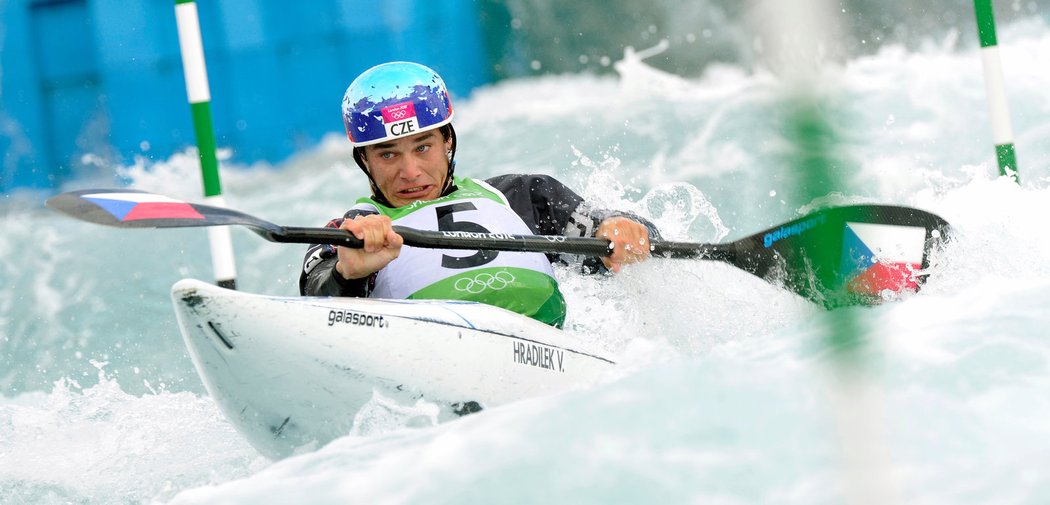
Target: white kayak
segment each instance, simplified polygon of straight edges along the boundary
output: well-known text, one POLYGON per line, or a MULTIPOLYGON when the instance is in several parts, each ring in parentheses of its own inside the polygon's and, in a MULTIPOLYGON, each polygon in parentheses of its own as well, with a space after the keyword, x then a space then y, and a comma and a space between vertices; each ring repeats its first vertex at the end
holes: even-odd
POLYGON ((208 392, 236 428, 262 453, 273 458, 285 457, 300 447, 319 446, 350 432, 355 414, 378 392, 390 399, 423 399, 441 404, 489 407, 591 384, 615 364, 610 357, 560 330, 498 307, 468 302, 386 300, 316 297, 274 297, 228 290, 198 280, 184 279, 173 285, 172 296, 180 328, 193 361, 208 392))

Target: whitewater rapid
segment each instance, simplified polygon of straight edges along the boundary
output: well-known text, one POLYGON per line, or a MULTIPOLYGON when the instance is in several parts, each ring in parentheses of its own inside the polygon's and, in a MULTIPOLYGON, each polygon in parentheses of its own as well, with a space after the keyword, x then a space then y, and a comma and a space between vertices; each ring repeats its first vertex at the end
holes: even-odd
MULTIPOLYGON (((181 277, 211 278, 206 235, 198 230, 116 230, 75 222, 40 207, 7 202, 0 218, 0 351, 0 503, 491 503, 840 503, 847 492, 849 436, 836 409, 837 365, 824 337, 825 314, 802 299, 719 263, 661 260, 635 266, 615 278, 593 278, 559 270, 570 311, 566 329, 622 356, 623 369, 593 388, 512 404, 435 426, 406 427, 430 407, 377 403, 361 414, 354 431, 327 446, 279 462, 263 458, 240 438, 202 389, 177 332, 167 290, 181 277)), ((977 49, 945 38, 915 50, 890 45, 833 70, 835 102, 847 187, 825 199, 835 203, 879 202, 912 206, 936 213, 953 224, 953 239, 934 264, 922 292, 882 307, 845 309, 860 322, 867 345, 859 370, 873 389, 865 418, 879 433, 881 461, 860 462, 861 469, 879 466, 901 503, 1043 503, 1050 499, 1050 311, 1050 236, 1044 219, 1050 212, 1050 103, 1046 97, 1050 29, 1035 17, 1002 29, 1002 54, 1012 109, 1022 184, 997 177, 977 49)), ((621 76, 561 75, 501 82, 457 102, 458 173, 481 177, 518 171, 554 174, 596 204, 638 212, 653 219, 669 239, 729 241, 797 216, 810 202, 792 201, 792 168, 783 166, 782 114, 773 75, 732 65, 713 65, 698 79, 684 79, 637 63, 623 67, 621 76)), ((223 167, 228 205, 280 224, 319 227, 368 190, 339 133, 276 167, 223 167)), ((303 248, 264 242, 245 230, 234 231, 241 290, 294 296, 303 248)), ((158 163, 141 162, 118 169, 133 187, 193 200, 201 191, 193 155, 185 152, 158 163)))

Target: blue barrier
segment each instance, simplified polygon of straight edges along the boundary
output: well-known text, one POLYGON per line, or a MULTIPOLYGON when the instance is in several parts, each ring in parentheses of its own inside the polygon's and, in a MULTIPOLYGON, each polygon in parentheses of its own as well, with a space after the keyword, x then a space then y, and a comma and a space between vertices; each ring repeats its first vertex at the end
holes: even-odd
MULTIPOLYGON (((87 152, 127 164, 135 155, 160 160, 195 143, 185 89, 172 2, 128 2, 124 0, 9 0, 0 20, 6 32, 0 69, 0 151, 3 155, 0 193, 16 188, 53 189, 87 171, 80 159, 87 152)), ((394 59, 424 63, 442 74, 454 95, 462 96, 493 79, 487 62, 478 4, 469 0, 430 1, 426 0, 317 0, 296 3, 249 0, 198 1, 218 147, 231 149, 234 161, 248 163, 256 161, 278 162, 293 153, 316 144, 324 134, 343 131, 339 102, 347 85, 357 74, 373 65, 394 59)))

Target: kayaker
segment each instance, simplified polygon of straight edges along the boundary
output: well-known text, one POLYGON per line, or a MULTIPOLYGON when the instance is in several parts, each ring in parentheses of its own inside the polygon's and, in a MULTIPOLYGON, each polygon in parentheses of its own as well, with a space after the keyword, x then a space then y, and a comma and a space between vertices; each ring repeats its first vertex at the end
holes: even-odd
POLYGON ((482 180, 454 176, 457 135, 451 123, 454 112, 442 77, 426 66, 407 62, 391 62, 373 67, 356 78, 347 89, 342 102, 344 124, 353 148, 353 159, 369 179, 372 196, 360 198, 344 216, 328 223, 328 227, 343 228, 364 242, 363 249, 315 245, 307 250, 300 279, 300 293, 309 296, 338 296, 407 299, 451 299, 476 301, 503 307, 558 327, 565 321, 566 306, 550 263, 566 259, 540 253, 443 250, 403 247, 402 237, 391 229, 394 224, 420 229, 447 231, 599 237, 612 241, 612 255, 580 262, 587 271, 620 271, 623 265, 648 259, 650 237, 659 237, 654 226, 635 215, 594 209, 569 188, 548 175, 504 175, 482 180))

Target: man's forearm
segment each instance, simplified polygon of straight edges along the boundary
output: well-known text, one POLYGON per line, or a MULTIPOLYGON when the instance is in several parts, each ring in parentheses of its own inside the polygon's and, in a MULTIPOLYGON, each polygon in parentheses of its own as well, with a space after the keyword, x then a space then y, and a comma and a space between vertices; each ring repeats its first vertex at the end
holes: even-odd
POLYGON ((338 257, 332 257, 323 260, 308 274, 304 288, 303 294, 309 296, 366 297, 368 293, 369 277, 349 280, 345 279, 335 270, 335 266, 338 261, 338 257))

